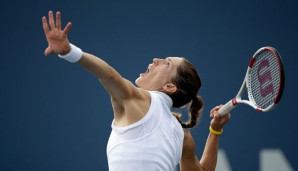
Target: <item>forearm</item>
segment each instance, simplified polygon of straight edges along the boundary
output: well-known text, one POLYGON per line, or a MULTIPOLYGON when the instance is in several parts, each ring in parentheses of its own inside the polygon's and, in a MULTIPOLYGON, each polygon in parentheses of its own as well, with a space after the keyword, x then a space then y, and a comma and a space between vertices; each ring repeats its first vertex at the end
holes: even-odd
POLYGON ((72 63, 78 63, 85 68, 95 75, 99 78, 102 84, 110 95, 117 99, 129 98, 132 91, 136 89, 132 83, 121 77, 121 75, 104 61, 90 54, 82 52, 81 49, 69 43, 67 36, 67 34, 70 29, 72 25, 70 21, 62 31, 61 26, 61 16, 60 12, 56 12, 56 23, 54 19, 53 12, 49 10, 49 23, 45 17, 42 18, 43 28, 48 42, 48 46, 44 52, 46 56, 52 53, 58 54, 58 56, 72 63))
POLYGON ((210 171, 214 171, 216 166, 217 161, 218 147, 219 140, 219 136, 212 133, 209 133, 209 135, 207 139, 204 151, 200 161, 201 166, 205 169, 204 170, 210 171))

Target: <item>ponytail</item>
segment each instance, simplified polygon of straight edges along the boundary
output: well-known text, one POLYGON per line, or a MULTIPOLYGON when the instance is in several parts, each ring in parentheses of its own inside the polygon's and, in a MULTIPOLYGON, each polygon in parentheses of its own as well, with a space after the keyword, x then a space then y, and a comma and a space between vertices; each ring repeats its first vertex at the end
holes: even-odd
POLYGON ((201 81, 196 69, 193 64, 190 63, 187 59, 183 58, 182 57, 183 61, 177 69, 177 72, 176 77, 174 77, 172 81, 175 86, 176 84, 177 90, 173 93, 169 94, 173 102, 172 108, 180 108, 184 105, 189 104, 188 110, 189 114, 188 117, 188 121, 184 122, 182 122, 181 118, 181 114, 173 113, 173 114, 181 124, 183 128, 193 128, 197 123, 201 113, 203 106, 203 101, 201 97, 197 96, 198 92, 201 87, 201 81))
POLYGON ((189 110, 188 121, 184 122, 182 122, 181 118, 181 114, 175 113, 172 114, 177 118, 178 122, 179 121, 183 128, 191 128, 195 127, 200 117, 200 113, 202 112, 203 106, 204 105, 203 102, 202 98, 199 96, 197 96, 193 98, 190 105, 188 109, 189 110))

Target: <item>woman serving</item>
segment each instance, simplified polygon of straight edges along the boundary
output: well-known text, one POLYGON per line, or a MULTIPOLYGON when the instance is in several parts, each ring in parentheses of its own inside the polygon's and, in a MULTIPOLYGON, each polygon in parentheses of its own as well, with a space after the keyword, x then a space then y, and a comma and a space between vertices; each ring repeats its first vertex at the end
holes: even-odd
POLYGON ((63 30, 61 27, 61 15, 58 11, 54 20, 53 12, 49 10, 48 19, 44 16, 42 19, 44 31, 48 42, 48 46, 45 51, 46 56, 53 53, 58 54, 60 58, 67 60, 73 63, 77 63, 95 75, 103 86, 110 96, 112 106, 114 113, 114 119, 112 123, 112 129, 107 148, 107 153, 109 168, 110 171, 173 171, 180 162, 180 171, 192 171, 215 170, 217 159, 218 146, 219 136, 222 132, 223 127, 230 118, 230 114, 220 117, 218 113, 220 106, 215 107, 209 112, 212 118, 210 126, 210 131, 201 160, 198 160, 195 153, 195 144, 190 133, 182 128, 191 128, 196 125, 203 106, 203 102, 200 96, 197 95, 201 85, 201 81, 195 67, 187 59, 178 57, 168 57, 164 59, 154 58, 152 63, 148 65, 147 70, 138 77, 135 81, 136 86, 132 83, 124 78, 112 67, 103 60, 91 54, 84 52, 79 48, 69 42, 67 35, 71 27, 70 21, 63 30), (189 120, 186 122, 181 121, 180 115, 171 112, 171 107, 178 108, 188 105, 189 113, 189 120))

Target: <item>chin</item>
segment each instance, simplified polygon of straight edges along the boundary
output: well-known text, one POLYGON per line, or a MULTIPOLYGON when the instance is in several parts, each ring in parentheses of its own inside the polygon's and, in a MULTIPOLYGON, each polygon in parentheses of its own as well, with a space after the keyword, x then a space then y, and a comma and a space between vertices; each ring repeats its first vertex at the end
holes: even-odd
POLYGON ((144 83, 144 80, 143 82, 142 77, 138 77, 135 81, 135 83, 137 86, 138 87, 144 89, 146 89, 146 85, 145 87, 146 83, 144 83))
POLYGON ((141 77, 139 77, 135 80, 135 84, 139 87, 141 88, 142 86, 141 87, 142 84, 141 77))

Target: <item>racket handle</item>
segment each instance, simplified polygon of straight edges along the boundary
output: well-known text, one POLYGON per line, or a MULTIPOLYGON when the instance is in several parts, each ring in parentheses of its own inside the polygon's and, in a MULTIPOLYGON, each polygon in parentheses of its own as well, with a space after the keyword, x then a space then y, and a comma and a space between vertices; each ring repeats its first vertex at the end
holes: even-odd
POLYGON ((231 100, 221 107, 218 111, 221 117, 222 116, 223 116, 227 114, 233 109, 235 108, 237 104, 236 99, 233 99, 231 100))

